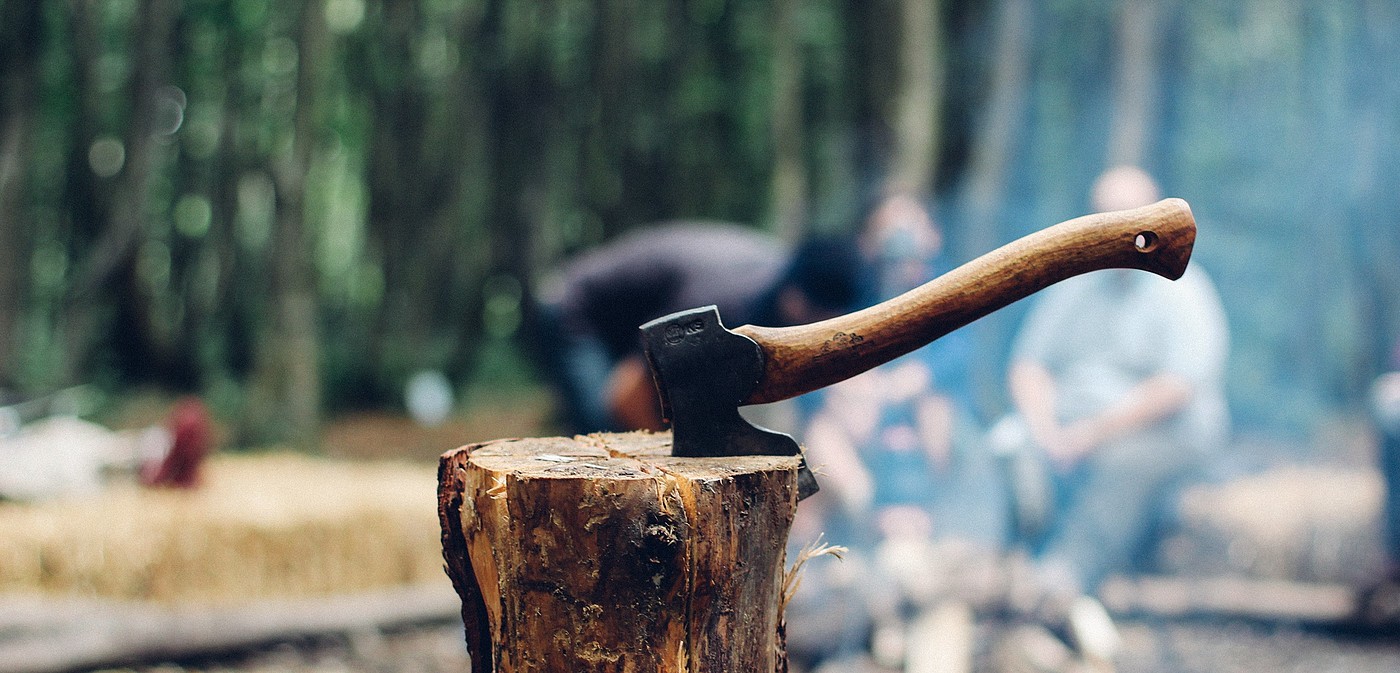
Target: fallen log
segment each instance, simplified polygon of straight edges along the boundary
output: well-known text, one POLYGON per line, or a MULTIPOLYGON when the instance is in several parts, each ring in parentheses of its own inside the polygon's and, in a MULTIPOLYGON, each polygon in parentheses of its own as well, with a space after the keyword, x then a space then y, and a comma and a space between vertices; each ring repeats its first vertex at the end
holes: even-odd
POLYGON ((1164 574, 1198 576, 1238 576, 1313 584, 1362 584, 1378 576, 1383 568, 1381 505, 1385 488, 1377 470, 1286 464, 1267 471, 1219 483, 1200 484, 1182 494, 1175 529, 1161 545, 1157 563, 1164 574))
POLYGON ((259 646, 311 637, 349 636, 406 626, 454 621, 460 604, 445 582, 422 585, 316 599, 266 600, 239 606, 177 607, 135 601, 5 597, 0 606, 0 673, 54 673, 111 666, 181 660, 234 652, 259 646))
POLYGON ((1120 577, 1112 579, 1099 591, 1105 606, 1116 614, 1144 614, 1169 618, 1200 617, 1226 617, 1317 624, 1345 624, 1355 617, 1357 608, 1355 588, 1342 584, 1307 583, 1233 576, 1191 577, 1143 576, 1129 579, 1120 577))

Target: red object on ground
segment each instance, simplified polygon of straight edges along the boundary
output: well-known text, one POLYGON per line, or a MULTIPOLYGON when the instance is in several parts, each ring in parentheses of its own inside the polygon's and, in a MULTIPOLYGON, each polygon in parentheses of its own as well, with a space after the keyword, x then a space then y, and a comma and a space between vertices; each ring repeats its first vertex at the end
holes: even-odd
POLYGON ((212 442, 212 425, 208 411, 204 404, 197 398, 185 398, 176 402, 167 419, 167 427, 172 439, 171 449, 159 463, 148 465, 142 474, 142 483, 148 486, 164 486, 178 488, 194 488, 200 483, 200 467, 209 452, 212 442))

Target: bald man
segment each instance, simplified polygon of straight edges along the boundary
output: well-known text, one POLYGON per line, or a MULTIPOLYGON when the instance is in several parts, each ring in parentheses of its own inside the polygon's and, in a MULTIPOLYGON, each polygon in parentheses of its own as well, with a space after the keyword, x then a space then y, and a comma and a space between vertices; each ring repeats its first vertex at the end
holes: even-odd
MULTIPOLYGON (((1214 286, 1194 262, 1181 280, 1172 282, 1148 273, 1119 270, 1104 271, 1072 279, 1046 290, 1029 314, 1013 347, 1008 382, 1026 449, 1041 462, 1053 486, 1047 521, 1031 547, 1040 564, 1066 592, 1092 592, 1109 573, 1126 569, 1148 541, 1156 516, 1175 494, 1174 487, 1199 468, 1206 456, 1225 441, 1228 421, 1223 386, 1228 337, 1225 316, 1214 286)), ((1125 166, 1108 170, 1093 184, 1092 201, 1097 211, 1123 210, 1149 204, 1160 198, 1156 183, 1140 168, 1125 166)))

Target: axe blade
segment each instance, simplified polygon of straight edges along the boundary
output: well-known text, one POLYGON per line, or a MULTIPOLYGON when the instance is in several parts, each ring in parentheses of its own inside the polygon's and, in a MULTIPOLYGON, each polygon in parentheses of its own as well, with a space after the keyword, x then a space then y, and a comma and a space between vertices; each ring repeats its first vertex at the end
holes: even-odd
MULTIPOLYGON (((754 340, 730 331, 723 326, 716 307, 712 305, 666 315, 641 326, 642 342, 662 404, 663 415, 671 424, 673 436, 672 455, 694 457, 732 455, 803 455, 800 446, 791 436, 753 425, 739 414, 738 408, 756 387, 763 372, 763 351, 754 340)), ((798 474, 798 498, 803 499, 818 491, 816 480, 803 457, 798 474)))

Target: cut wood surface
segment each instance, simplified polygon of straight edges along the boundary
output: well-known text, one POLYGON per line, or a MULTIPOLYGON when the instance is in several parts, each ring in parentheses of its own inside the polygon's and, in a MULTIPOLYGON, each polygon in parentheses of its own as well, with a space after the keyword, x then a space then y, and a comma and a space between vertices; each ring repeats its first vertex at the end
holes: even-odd
POLYGON ((439 494, 445 560, 460 597, 474 671, 686 671, 690 673, 786 670, 781 611, 784 549, 796 502, 797 457, 765 456, 682 458, 670 456, 670 434, 634 433, 567 438, 504 440, 464 447, 442 457, 439 494))

